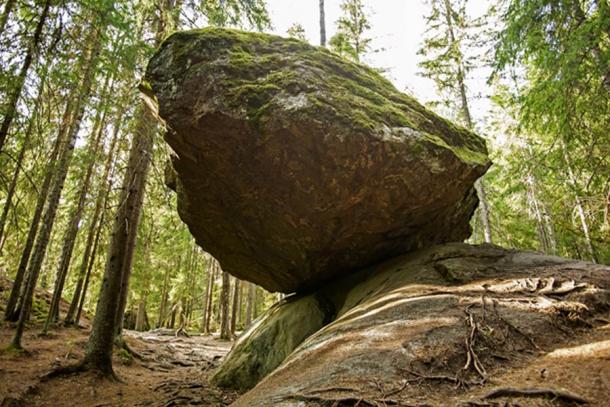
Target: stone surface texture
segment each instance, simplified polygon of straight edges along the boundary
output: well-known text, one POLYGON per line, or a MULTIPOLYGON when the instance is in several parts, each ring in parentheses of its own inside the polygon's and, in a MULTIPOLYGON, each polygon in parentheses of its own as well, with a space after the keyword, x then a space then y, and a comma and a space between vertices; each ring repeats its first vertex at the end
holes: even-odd
POLYGON ((373 69, 343 60, 327 50, 297 40, 224 29, 205 29, 176 33, 169 37, 151 60, 142 89, 158 107, 158 115, 167 125, 166 139, 175 152, 171 182, 178 194, 178 211, 201 247, 219 260, 223 269, 242 279, 249 280, 271 291, 303 292, 328 279, 344 275, 401 254, 439 243, 462 240, 470 234, 469 221, 478 202, 472 185, 490 166, 484 141, 476 135, 432 113, 408 95, 401 93, 373 69))
MULTIPOLYGON (((282 406, 354 405, 360 399, 360 405, 400 405, 411 406, 484 405, 484 401, 476 398, 498 386, 525 381, 525 386, 552 387, 553 380, 560 380, 573 363, 574 373, 583 369, 582 364, 589 363, 595 367, 583 381, 568 380, 569 387, 580 386, 584 396, 598 397, 610 387, 610 382, 590 382, 610 373, 609 311, 610 307, 610 267, 528 252, 508 250, 490 245, 473 246, 460 243, 452 243, 429 248, 394 259, 328 284, 314 295, 335 306, 331 322, 304 340, 271 372, 255 387, 234 403, 234 407, 282 406), (558 363, 560 355, 573 355, 577 360, 558 363), (585 346, 577 347, 579 338, 584 338, 585 346), (531 373, 527 370, 531 366, 539 366, 531 373), (607 341, 594 341, 601 336, 607 341)), ((285 312, 290 313, 290 300, 278 305, 271 314, 258 322, 258 326, 272 325, 285 312)), ((273 356, 276 345, 286 352, 285 343, 269 343, 265 353, 273 356)), ((523 405, 548 405, 543 395, 540 403, 525 400, 523 405)), ((228 355, 232 358, 244 350, 237 344, 228 355)), ((318 309, 318 300, 309 302, 312 312, 318 309)), ((258 338, 246 336, 239 341, 256 342, 258 338)), ((221 370, 230 366, 221 363, 221 370)))

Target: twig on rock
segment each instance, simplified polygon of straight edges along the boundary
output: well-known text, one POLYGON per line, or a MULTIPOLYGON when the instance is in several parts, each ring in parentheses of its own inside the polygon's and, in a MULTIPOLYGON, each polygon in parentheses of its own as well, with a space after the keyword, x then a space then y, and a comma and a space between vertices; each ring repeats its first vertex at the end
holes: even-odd
POLYGON ((400 369, 412 375, 417 377, 419 379, 406 379, 405 385, 411 382, 424 380, 443 381, 448 381, 454 383, 459 383, 459 378, 455 377, 443 375, 425 375, 421 373, 409 369, 401 368, 400 369))
POLYGON ((353 397, 340 397, 334 398, 330 397, 326 397, 296 393, 285 397, 287 398, 306 402, 310 401, 324 403, 343 403, 341 402, 353 403, 356 405, 368 406, 373 407, 378 407, 379 403, 383 403, 387 405, 400 405, 399 401, 394 399, 369 399, 353 397))
POLYGON ((484 399, 503 397, 520 396, 530 397, 543 396, 556 398, 575 402, 581 404, 586 404, 590 402, 581 396, 568 391, 549 388, 521 388, 503 387, 501 388, 497 388, 483 396, 484 399))
POLYGON ((475 336, 478 329, 478 325, 475 321, 473 316, 470 312, 471 305, 466 308, 465 312, 468 316, 468 320, 471 330, 465 341, 467 353, 467 359, 466 363, 463 368, 463 370, 467 371, 471 364, 476 371, 481 377, 484 381, 486 378, 486 371, 484 367, 480 361, 477 354, 474 350, 475 336))

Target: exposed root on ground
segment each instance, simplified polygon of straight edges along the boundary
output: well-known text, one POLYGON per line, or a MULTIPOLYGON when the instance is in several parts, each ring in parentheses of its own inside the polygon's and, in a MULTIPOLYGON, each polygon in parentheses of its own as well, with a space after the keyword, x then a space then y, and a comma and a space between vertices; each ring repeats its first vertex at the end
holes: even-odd
POLYGON ((572 401, 581 404, 586 404, 590 402, 581 396, 571 392, 563 390, 548 388, 520 388, 504 387, 495 389, 482 397, 486 399, 504 397, 549 397, 556 399, 562 399, 568 401, 572 401))
POLYGON ((50 380, 67 376, 80 373, 91 372, 96 373, 101 378, 120 383, 125 383, 117 376, 112 368, 108 369, 101 369, 93 366, 85 361, 83 361, 76 364, 68 365, 55 368, 39 377, 42 383, 50 380))
POLYGON ((184 336, 188 338, 190 338, 190 336, 184 327, 180 326, 175 332, 174 335, 175 337, 184 336))
MULTIPOLYGON (((474 319, 472 313, 470 313, 470 308, 475 304, 471 304, 465 309, 468 319, 468 323, 470 327, 470 334, 466 337, 465 342, 467 354, 467 361, 462 369, 465 373, 472 366, 481 377, 483 382, 486 380, 487 373, 478 356, 474 349, 477 332, 480 330, 479 325, 474 319)), ((484 298, 482 298, 483 308, 485 311, 484 304, 484 298)))
POLYGON ((297 393, 286 397, 286 398, 305 402, 316 402, 326 406, 333 406, 333 407, 347 404, 351 406, 363 406, 378 407, 386 405, 398 405, 408 407, 409 405, 403 403, 398 400, 385 398, 375 399, 369 399, 362 397, 327 397, 301 394, 297 393))
POLYGON ((114 342, 114 346, 124 351, 132 358, 133 358, 137 359, 141 361, 144 360, 144 357, 130 347, 122 336, 117 336, 114 342))

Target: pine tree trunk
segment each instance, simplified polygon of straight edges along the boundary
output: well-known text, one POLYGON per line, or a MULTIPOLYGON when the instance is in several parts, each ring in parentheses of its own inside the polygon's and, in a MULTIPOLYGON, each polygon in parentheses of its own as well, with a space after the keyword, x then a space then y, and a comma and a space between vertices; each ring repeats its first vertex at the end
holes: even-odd
MULTIPOLYGON (((537 231, 542 248, 545 253, 555 255, 557 254, 557 245, 554 226, 547 206, 540 200, 539 195, 538 180, 536 176, 533 172, 528 170, 526 182, 529 187, 529 191, 536 218, 537 222, 537 231)), ((530 145, 528 145, 526 149, 523 150, 523 158, 530 161, 534 159, 534 154, 530 145)))
POLYGON ((140 106, 138 114, 138 120, 129 156, 128 165, 124 176, 119 206, 115 217, 104 276, 84 362, 88 367, 102 372, 106 374, 114 374, 112 368, 112 349, 115 335, 121 330, 122 324, 117 322, 122 320, 128 289, 127 283, 131 272, 131 266, 144 196, 146 180, 150 165, 154 131, 154 119, 144 106, 140 106))
POLYGON ((104 166, 103 174, 100 179, 100 182, 96 198, 92 217, 90 223, 84 251, 79 268, 79 275, 70 306, 65 320, 65 324, 69 325, 75 322, 74 315, 79 304, 84 282, 88 269, 89 259, 92 254, 92 249, 98 227, 98 222, 101 215, 109 194, 111 177, 111 171, 115 157, 115 151, 118 144, 119 134, 121 128, 124 112, 124 108, 117 116, 115 120, 114 128, 104 166))
POLYGON ((227 272, 223 271, 222 274, 222 284, 220 300, 220 312, 221 316, 220 318, 221 322, 220 329, 220 339, 231 339, 230 327, 229 323, 230 313, 230 306, 229 302, 230 290, 230 277, 227 272))
MULTIPOLYGON (((53 294, 48 313, 43 330, 43 333, 47 331, 50 324, 58 321, 59 317, 59 307, 65 282, 69 269, 74 247, 86 201, 95 164, 94 159, 97 157, 104 131, 104 124, 106 119, 107 109, 103 111, 100 108, 94 120, 94 125, 90 138, 87 153, 89 160, 84 176, 80 177, 81 182, 81 187, 76 204, 72 209, 69 218, 68 226, 63 237, 63 245, 53 294)), ((101 94, 105 96, 110 79, 110 74, 106 79, 101 94)))
POLYGON ((238 297, 239 297, 237 309, 238 309, 237 320, 237 325, 244 327, 243 326, 243 320, 244 314, 243 309, 244 297, 244 282, 240 281, 238 297))
POLYGON ((210 329, 212 313, 213 292, 214 288, 214 282, 216 275, 217 261, 212 258, 208 269, 208 282, 206 292, 206 302, 204 314, 204 334, 210 334, 210 329))
POLYGON ((480 178, 474 184, 480 204, 479 211, 480 218, 483 226, 484 237, 485 243, 493 243, 490 221, 489 220, 490 216, 488 203, 484 185, 482 179, 480 178))
POLYGON ((21 348, 21 337, 30 312, 34 292, 37 281, 46 252, 63 188, 74 150, 76 139, 84 111, 85 103, 89 96, 95 71, 94 69, 101 46, 101 30, 98 25, 92 28, 92 35, 87 43, 91 44, 87 52, 85 68, 83 79, 75 105, 75 115, 68 129, 68 140, 60 156, 57 167, 57 172, 54 177, 54 184, 50 194, 40 230, 28 269, 28 278, 15 334, 11 344, 16 348, 21 348))
POLYGON ((254 284, 249 282, 248 285, 247 299, 246 308, 246 313, 245 328, 248 328, 252 324, 254 311, 255 288, 254 284))
POLYGON ((100 238, 103 228, 104 213, 102 213, 91 252, 84 281, 82 291, 81 289, 80 299, 76 316, 74 320, 74 323, 78 328, 87 292, 91 275, 94 265, 100 238))
POLYGON ((26 152, 30 145, 30 140, 33 132, 34 124, 38 118, 38 113, 42 99, 47 75, 47 67, 45 67, 40 79, 40 83, 34 105, 23 140, 21 148, 19 152, 14 173, 9 186, 2 213, 0 216, 0 253, 2 250, 3 244, 6 238, 4 231, 9 212, 16 189, 26 152))
POLYGON ((585 243, 585 247, 588 259, 594 263, 597 263, 597 257, 591 239, 589 226, 586 217, 586 213, 578 189, 578 182, 575 175, 565 142, 562 139, 560 143, 562 150, 564 159, 568 173, 569 180, 571 185, 571 189, 573 190, 576 207, 582 227, 585 243))
POLYGON ((163 284, 161 294, 161 303, 160 303, 158 319, 156 326, 158 328, 162 327, 165 320, 166 311, 168 299, 170 269, 166 268, 164 275, 163 284))
POLYGON ((172 311, 171 315, 170 320, 167 327, 171 329, 174 329, 176 316, 177 309, 176 308, 177 304, 172 307, 172 311))
POLYGON ((136 316, 135 329, 137 331, 144 331, 146 330, 145 325, 146 327, 145 319, 146 321, 146 300, 145 298, 139 303, 138 307, 138 311, 136 316))
MULTIPOLYGON (((485 243, 493 243, 490 221, 490 213, 484 185, 481 179, 475 182, 474 186, 480 203, 479 211, 478 211, 483 227, 485 243)), ((457 62, 457 77, 461 103, 461 108, 464 121, 469 130, 474 130, 474 123, 470 112, 465 82, 465 72, 461 56, 457 62)), ((453 21, 452 17, 453 13, 449 0, 444 0, 445 10, 445 16, 447 23, 450 45, 452 48, 456 42, 453 26, 453 21)))
POLYGON ((235 335, 237 323, 237 319, 239 311, 239 301, 240 283, 240 279, 234 278, 233 296, 232 301, 232 308, 230 324, 230 333, 233 338, 235 335))
POLYGON ((4 31, 7 22, 16 2, 16 0, 8 0, 5 4, 5 6, 1 16, 0 17, 0 37, 4 31))
MULTIPOLYGON (((5 313, 5 320, 10 321, 16 321, 19 315, 22 301, 24 288, 22 283, 27 280, 26 275, 31 255, 40 224, 40 220, 42 216, 55 171, 55 163, 59 154, 59 150, 64 141, 63 138, 64 134, 60 132, 54 143, 53 148, 49 156, 49 166, 45 174, 41 188, 39 190, 36 205, 26 240, 22 251, 18 268, 6 306, 5 313)), ((64 121, 70 116, 69 103, 64 114, 64 121)))
POLYGON ((319 13, 320 35, 320 45, 324 47, 326 46, 326 34, 325 15, 325 11, 324 0, 319 0, 319 13))
POLYGON ((30 67, 38 51, 42 38, 42 32, 48 16, 51 5, 51 0, 46 0, 34 33, 19 73, 15 81, 15 87, 8 98, 8 102, 3 121, 0 127, 0 153, 2 150, 12 123, 17 114, 17 105, 22 93, 27 75, 30 67))

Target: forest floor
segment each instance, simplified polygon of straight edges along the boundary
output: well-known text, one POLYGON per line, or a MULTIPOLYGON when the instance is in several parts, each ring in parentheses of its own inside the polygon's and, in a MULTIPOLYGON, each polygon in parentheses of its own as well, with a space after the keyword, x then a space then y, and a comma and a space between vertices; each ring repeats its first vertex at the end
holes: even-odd
MULTIPOLYGON (((43 381, 42 376, 54 368, 77 362, 83 355, 89 332, 90 320, 84 319, 80 328, 59 328, 42 337, 40 316, 34 314, 33 323, 25 333, 23 343, 28 352, 21 354, 4 351, 14 332, 10 324, 0 322, 0 406, 155 406, 164 407, 190 405, 215 406, 229 405, 239 397, 238 393, 217 388, 209 384, 208 378, 221 357, 227 353, 233 343, 219 340, 214 336, 175 336, 171 330, 157 330, 146 332, 125 331, 125 341, 141 358, 135 358, 123 351, 116 351, 114 357, 115 371, 122 382, 113 382, 93 374, 79 374, 43 381)), ((485 394, 497 388, 530 389, 566 389, 587 399, 590 406, 607 406, 610 393, 610 322, 605 319, 601 325, 574 335, 573 339, 559 348, 536 355, 521 355, 528 362, 515 366, 509 363, 494 374, 485 385, 449 391, 443 379, 428 378, 412 384, 423 388, 425 396, 417 399, 418 405, 501 406, 570 406, 578 404, 558 397, 552 398, 512 395, 508 400, 504 397, 482 403, 485 394)), ((3 299, 6 295, 6 280, 0 279, 0 314, 3 310, 3 299)), ((37 292, 38 304, 46 302, 46 292, 37 292)), ((392 389, 381 389, 382 393, 393 394, 392 389)))
MULTIPOLYGON (((92 374, 78 374, 44 381, 42 376, 56 367, 78 362, 83 356, 89 333, 90 323, 88 319, 81 320, 81 328, 57 328, 41 336, 42 325, 34 314, 34 320, 24 334, 23 343, 26 352, 20 353, 5 350, 13 335, 12 325, 3 321, 0 325, 0 406, 152 406, 166 407, 185 405, 220 406, 228 405, 237 398, 239 394, 208 385, 208 376, 220 358, 230 350, 232 342, 219 340, 214 336, 175 336, 172 331, 166 329, 143 332, 125 331, 124 337, 128 345, 139 357, 133 357, 124 351, 115 351, 114 358, 115 371, 122 382, 111 381, 92 374)), ((0 312, 3 312, 7 283, 0 280, 0 312)), ((46 300, 45 292, 37 292, 37 300, 46 300)))

